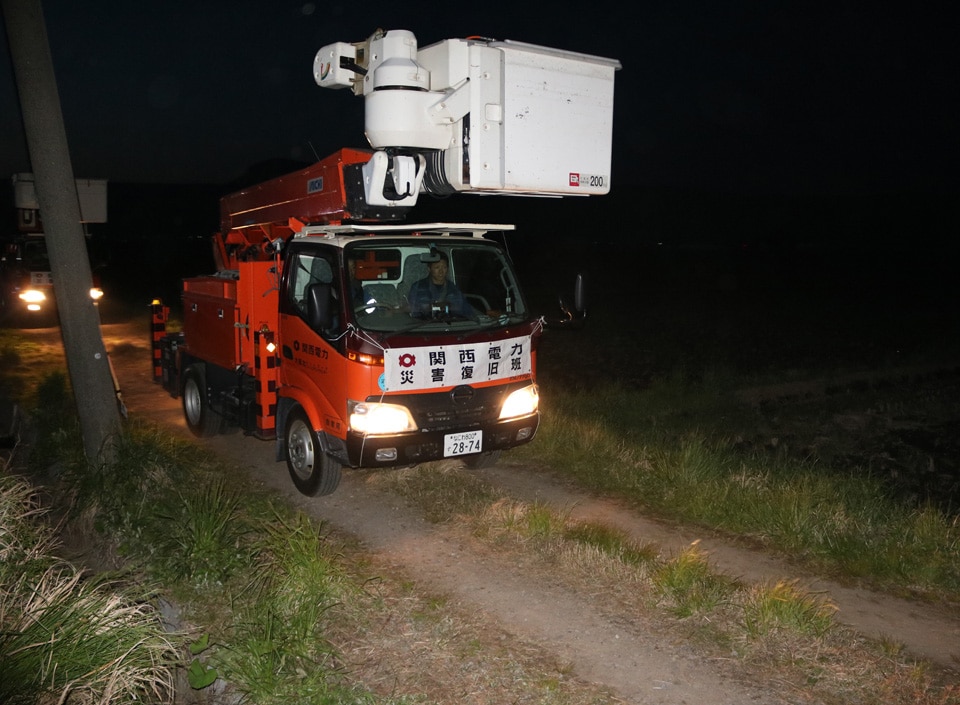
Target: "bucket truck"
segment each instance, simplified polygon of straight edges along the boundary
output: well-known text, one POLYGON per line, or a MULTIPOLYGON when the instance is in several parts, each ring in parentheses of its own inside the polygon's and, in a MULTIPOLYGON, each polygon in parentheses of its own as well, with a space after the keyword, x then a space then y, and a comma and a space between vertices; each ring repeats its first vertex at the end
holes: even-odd
POLYGON ((184 280, 182 332, 166 334, 167 307, 154 301, 154 376, 172 396, 181 398, 186 425, 199 437, 239 427, 250 436, 274 440, 276 461, 285 461, 295 488, 309 496, 330 494, 339 484, 342 469, 408 466, 444 458, 460 458, 470 467, 494 464, 502 451, 533 440, 539 425, 536 355, 544 321, 529 309, 509 255, 491 234, 512 230, 512 225, 443 222, 408 224, 404 220, 421 195, 477 194, 561 197, 599 195, 609 192, 615 60, 510 41, 451 39, 420 49, 412 32, 392 29, 356 43, 340 42, 321 48, 314 61, 314 79, 320 87, 348 90, 365 100, 365 132, 370 149, 341 149, 307 168, 223 197, 220 233, 214 237, 217 272, 184 280))

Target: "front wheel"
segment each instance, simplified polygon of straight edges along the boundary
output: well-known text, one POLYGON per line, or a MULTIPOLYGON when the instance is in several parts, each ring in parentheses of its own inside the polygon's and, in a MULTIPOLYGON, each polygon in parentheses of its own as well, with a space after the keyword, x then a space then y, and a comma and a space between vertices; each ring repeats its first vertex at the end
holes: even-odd
POLYGON ((339 484, 341 476, 341 464, 322 451, 316 432, 312 428, 308 418, 301 408, 292 409, 287 421, 285 432, 286 460, 291 478, 298 491, 307 496, 329 495, 335 491, 339 484))
POLYGON ((182 397, 182 403, 185 421, 190 431, 196 436, 201 438, 214 436, 220 432, 222 424, 222 417, 210 408, 208 393, 205 380, 205 371, 202 365, 192 365, 185 370, 182 397))

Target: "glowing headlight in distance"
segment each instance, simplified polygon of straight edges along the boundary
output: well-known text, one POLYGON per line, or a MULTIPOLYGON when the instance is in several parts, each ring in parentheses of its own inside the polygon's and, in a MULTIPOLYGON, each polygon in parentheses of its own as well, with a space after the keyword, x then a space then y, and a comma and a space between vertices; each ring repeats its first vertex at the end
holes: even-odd
POLYGON ((385 403, 348 401, 348 406, 350 427, 355 431, 367 435, 383 435, 407 432, 417 430, 417 426, 406 406, 385 403))
POLYGON ((104 295, 103 290, 97 287, 93 287, 89 291, 90 298, 94 301, 99 301, 104 295))
POLYGON ((510 394, 504 402, 499 415, 500 420, 528 415, 537 411, 539 400, 538 391, 536 385, 532 385, 516 390, 510 394))
POLYGON ((33 289, 27 289, 19 294, 20 299, 27 303, 39 303, 46 300, 46 296, 42 291, 33 289))

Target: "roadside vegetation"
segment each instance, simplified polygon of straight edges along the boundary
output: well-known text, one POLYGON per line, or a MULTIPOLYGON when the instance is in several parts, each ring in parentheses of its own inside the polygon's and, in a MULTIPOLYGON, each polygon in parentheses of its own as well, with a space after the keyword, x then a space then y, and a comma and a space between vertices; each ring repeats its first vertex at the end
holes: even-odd
POLYGON ((913 291, 910 298, 895 289, 844 287, 834 282, 820 291, 811 286, 795 291, 788 282, 762 291, 696 292, 668 283, 660 296, 680 302, 651 301, 634 314, 632 330, 624 331, 622 316, 609 306, 591 319, 589 332, 548 332, 541 350, 541 402, 544 420, 534 444, 517 449, 513 454, 592 490, 617 497, 661 517, 712 529, 780 553, 819 573, 901 594, 960 605, 960 449, 954 428, 960 421, 960 343, 955 311, 942 296, 913 291))
POLYGON ((665 380, 643 394, 612 387, 580 393, 548 390, 543 395, 548 412, 535 446, 521 449, 515 454, 576 481, 581 486, 621 498, 661 516, 718 530, 779 552, 820 573, 844 579, 865 581, 885 590, 960 603, 960 524, 957 514, 942 511, 934 504, 898 498, 884 479, 871 475, 867 468, 859 472, 838 471, 815 460, 780 451, 770 444, 744 449, 739 435, 724 435, 730 428, 751 428, 751 409, 737 403, 732 389, 692 387, 684 380, 665 380))
POLYGON ((68 561, 58 557, 53 528, 43 520, 42 511, 32 487, 4 472, 0 477, 0 703, 102 702, 105 694, 110 694, 110 702, 169 701, 173 694, 172 668, 176 661, 176 650, 150 601, 155 597, 149 588, 107 573, 88 575, 68 561))
MULTIPOLYGON (((17 473, 37 484, 10 480, 0 536, 25 532, 38 537, 30 553, 65 576, 72 589, 54 589, 47 603, 75 600, 91 592, 103 593, 117 629, 140 660, 141 675, 127 679, 142 702, 166 702, 172 687, 202 703, 235 694, 257 703, 332 703, 511 702, 581 705, 611 701, 605 693, 569 679, 569 665, 547 662, 530 648, 510 647, 490 626, 449 608, 442 596, 414 595, 403 577, 370 565, 357 549, 196 447, 132 420, 113 466, 92 468, 83 462, 67 382, 48 353, 21 347, 14 333, 2 333, 0 353, 11 376, 5 388, 29 410, 36 436, 17 473), (384 670, 389 658, 405 665, 384 670)), ((742 429, 756 424, 755 409, 732 393, 745 383, 741 371, 715 366, 678 367, 636 385, 544 385, 544 421, 536 441, 509 457, 564 476, 583 487, 625 499, 648 512, 743 537, 837 578, 864 581, 897 593, 955 602, 960 598, 960 529, 955 515, 925 502, 900 500, 880 478, 839 472, 770 443, 745 442, 742 429)), ((419 506, 427 518, 488 549, 523 557, 542 578, 585 590, 610 614, 628 613, 652 632, 684 640, 705 655, 799 697, 827 703, 960 704, 960 686, 891 642, 871 643, 834 622, 832 604, 788 581, 749 585, 716 571, 695 544, 673 556, 654 545, 640 545, 603 523, 578 523, 557 509, 504 496, 453 461, 371 475, 374 488, 402 495, 419 506)), ((0 636, 0 684, 33 688, 19 702, 56 702, 72 681, 54 680, 68 673, 107 671, 119 656, 105 653, 99 665, 70 664, 71 648, 54 633, 30 653, 18 646, 24 616, 47 571, 4 560, 0 636)), ((130 696, 93 682, 76 702, 130 702, 130 696)), ((92 620, 80 619, 81 628, 100 629, 92 620)))

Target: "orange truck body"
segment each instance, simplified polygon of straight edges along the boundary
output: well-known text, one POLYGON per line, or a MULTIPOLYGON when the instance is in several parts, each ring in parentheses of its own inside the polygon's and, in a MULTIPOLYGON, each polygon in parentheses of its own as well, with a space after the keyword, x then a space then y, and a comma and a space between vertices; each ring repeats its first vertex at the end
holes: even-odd
MULTIPOLYGON (((155 326, 155 377, 173 397, 182 397, 188 426, 200 437, 238 426, 248 435, 277 441, 277 460, 282 460, 297 437, 289 422, 306 417, 312 434, 311 445, 332 465, 348 467, 404 466, 456 455, 477 464, 495 460, 500 451, 532 440, 540 423, 536 405, 514 416, 502 417, 505 400, 514 392, 536 399, 536 349, 543 322, 526 310, 508 256, 499 244, 482 236, 488 230, 513 227, 462 224, 384 225, 385 220, 401 218, 405 213, 363 210, 362 198, 354 209, 349 199, 351 169, 363 165, 368 152, 344 149, 315 166, 222 199, 222 232, 214 237, 218 272, 182 281, 183 324, 181 333, 168 335, 155 326), (416 318, 403 287, 427 272, 442 251, 474 304, 468 317, 445 311, 416 318), (383 432, 356 429, 358 403, 376 410, 406 408, 414 422, 408 429, 383 432), (297 284, 296 277, 323 260, 328 280, 317 279, 327 299, 328 321, 315 323, 305 312, 308 285, 297 284), (375 292, 357 308, 342 303, 350 298, 351 270, 361 292, 375 292)), ((290 470, 295 482, 307 494, 331 492, 336 482, 312 483, 290 470)))

